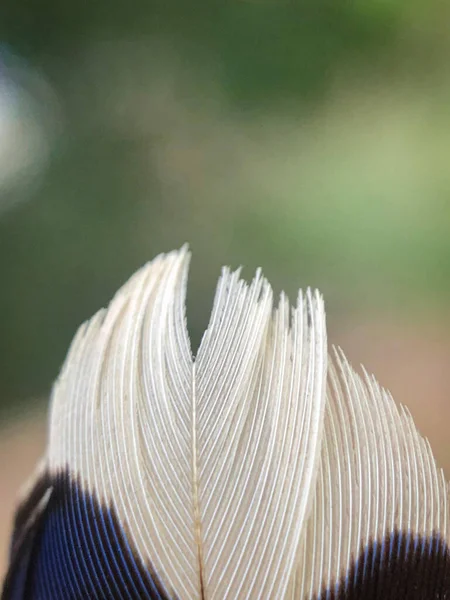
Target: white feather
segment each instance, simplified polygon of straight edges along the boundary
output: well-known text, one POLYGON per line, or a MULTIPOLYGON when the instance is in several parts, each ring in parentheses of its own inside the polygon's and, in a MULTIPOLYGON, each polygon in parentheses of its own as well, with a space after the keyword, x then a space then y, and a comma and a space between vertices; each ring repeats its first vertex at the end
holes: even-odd
POLYGON ((355 373, 341 352, 336 352, 335 361, 329 359, 329 369, 323 445, 314 503, 299 556, 299 565, 290 583, 288 597, 300 599, 316 599, 321 590, 333 590, 338 597, 337 584, 350 570, 354 562, 373 540, 380 543, 397 530, 413 539, 417 535, 425 537, 435 533, 448 543, 450 536, 448 515, 449 507, 447 486, 442 470, 438 469, 427 441, 420 436, 410 415, 403 406, 398 407, 389 394, 367 373, 362 377, 355 373))
POLYGON ((250 286, 225 268, 220 278, 210 322, 195 360, 192 356, 185 322, 185 294, 189 256, 185 250, 158 258, 138 272, 117 294, 108 310, 101 312, 79 330, 53 393, 48 460, 53 475, 68 467, 85 487, 116 509, 132 545, 144 564, 150 564, 170 594, 182 599, 207 598, 283 598, 291 576, 315 488, 324 418, 327 359, 325 320, 322 298, 316 293, 300 294, 292 318, 284 295, 273 313, 271 287, 259 273, 250 286))

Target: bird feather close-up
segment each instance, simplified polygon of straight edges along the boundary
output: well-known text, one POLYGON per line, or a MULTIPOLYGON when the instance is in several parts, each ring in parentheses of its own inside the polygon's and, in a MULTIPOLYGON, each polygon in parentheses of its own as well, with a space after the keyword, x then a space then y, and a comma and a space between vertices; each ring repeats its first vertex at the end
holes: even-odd
POLYGON ((118 291, 107 310, 102 310, 79 329, 52 392, 46 452, 18 502, 10 549, 10 562, 3 589, 3 600, 146 599, 213 599, 442 600, 450 598, 449 516, 448 485, 426 439, 420 436, 407 409, 400 405, 363 369, 358 375, 340 349, 328 348, 324 301, 317 291, 299 292, 294 309, 283 294, 274 302, 272 288, 259 271, 249 285, 236 273, 224 268, 217 287, 210 320, 195 357, 192 353, 184 311, 190 253, 185 249, 159 256, 140 270, 118 291))

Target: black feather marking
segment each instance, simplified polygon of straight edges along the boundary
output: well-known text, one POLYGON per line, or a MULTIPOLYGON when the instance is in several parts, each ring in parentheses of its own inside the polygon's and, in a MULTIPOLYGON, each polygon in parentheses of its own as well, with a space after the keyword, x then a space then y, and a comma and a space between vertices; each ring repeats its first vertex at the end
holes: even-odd
POLYGON ((449 548, 437 533, 429 537, 413 535, 404 531, 396 531, 379 541, 371 542, 367 547, 362 549, 358 557, 344 576, 328 589, 324 587, 316 600, 450 600, 450 559, 449 548))
POLYGON ((2 600, 171 600, 151 566, 143 564, 130 544, 125 527, 120 522, 114 509, 99 502, 95 496, 84 491, 82 485, 66 470, 54 477, 44 476, 38 481, 25 502, 20 505, 16 513, 12 538, 9 569, 3 587, 2 600), (42 501, 48 495, 48 500, 44 507, 42 501))

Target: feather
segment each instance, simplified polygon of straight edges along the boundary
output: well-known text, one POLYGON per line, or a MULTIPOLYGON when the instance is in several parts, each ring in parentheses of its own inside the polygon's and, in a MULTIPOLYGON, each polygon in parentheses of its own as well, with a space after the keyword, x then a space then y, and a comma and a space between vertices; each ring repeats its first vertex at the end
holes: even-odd
POLYGON ((218 287, 210 322, 195 359, 191 355, 184 314, 188 253, 184 250, 158 258, 136 274, 115 297, 108 311, 102 311, 78 331, 53 392, 46 465, 52 497, 41 539, 41 550, 31 569, 28 597, 62 598, 95 597, 155 597, 188 598, 284 597, 315 487, 323 424, 327 351, 323 301, 317 293, 300 294, 291 318, 285 296, 274 311, 271 288, 259 272, 250 286, 233 273, 224 268, 218 287), (127 569, 122 556, 114 557, 114 545, 130 555, 127 569))
POLYGON ((340 350, 336 350, 334 357, 329 359, 329 366, 324 435, 316 492, 300 553, 300 563, 291 582, 288 597, 309 599, 326 598, 330 600, 341 598, 372 600, 377 598, 446 599, 450 591, 450 568, 447 545, 449 541, 449 514, 448 487, 442 470, 437 468, 428 442, 419 435, 407 410, 395 404, 391 396, 365 370, 362 378, 354 371, 340 350))
POLYGON ((340 350, 328 358, 323 300, 317 292, 300 293, 293 311, 283 293, 275 310, 270 286, 259 271, 249 285, 226 268, 219 279, 210 321, 195 358, 192 354, 184 315, 189 253, 185 249, 160 256, 137 272, 116 295, 111 304, 78 330, 52 394, 47 452, 17 511, 12 539, 10 565, 3 590, 2 600, 149 599, 289 599, 298 600, 447 599, 450 595, 448 487, 426 440, 420 437, 407 410, 397 405, 372 377, 356 374, 340 350))

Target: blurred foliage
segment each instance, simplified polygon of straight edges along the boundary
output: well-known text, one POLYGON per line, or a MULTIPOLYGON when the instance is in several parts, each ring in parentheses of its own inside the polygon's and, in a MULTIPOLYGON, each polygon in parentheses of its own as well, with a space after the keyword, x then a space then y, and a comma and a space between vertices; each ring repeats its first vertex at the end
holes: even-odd
POLYGON ((0 213, 0 408, 29 397, 44 394, 55 376, 76 326, 100 307, 135 268, 158 253, 189 241, 194 253, 188 315, 195 347, 206 322, 214 283, 222 263, 248 265, 247 275, 260 264, 277 289, 286 288, 292 296, 299 285, 317 285, 326 293, 332 312, 359 310, 444 310, 450 296, 450 171, 448 167, 450 78, 446 69, 450 40, 445 24, 448 10, 436 1, 343 0, 158 2, 154 1, 73 3, 56 0, 3 0, 0 10, 1 71, 43 107, 37 118, 52 135, 51 157, 39 179, 18 189, 0 189, 0 203, 17 205, 0 213), (28 69, 42 77, 54 96, 55 106, 11 66, 18 57, 28 69))
POLYGON ((136 37, 157 35, 167 37, 184 52, 186 63, 202 61, 206 57, 220 69, 224 87, 230 96, 245 103, 259 102, 288 93, 316 94, 322 88, 337 61, 356 55, 360 57, 377 54, 385 47, 385 56, 399 29, 403 9, 400 2, 362 2, 350 3, 345 0, 255 1, 237 1, 225 2, 216 0, 161 2, 154 1, 77 3, 47 0, 38 4, 25 1, 8 0, 3 3, 0 36, 20 53, 45 64, 56 57, 62 60, 78 49, 83 38, 126 36, 136 37))

